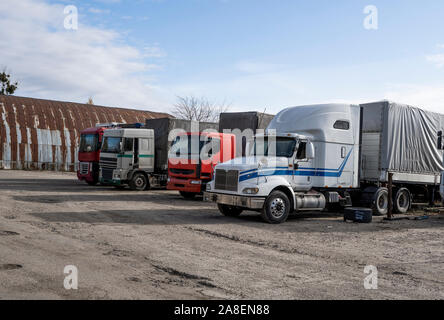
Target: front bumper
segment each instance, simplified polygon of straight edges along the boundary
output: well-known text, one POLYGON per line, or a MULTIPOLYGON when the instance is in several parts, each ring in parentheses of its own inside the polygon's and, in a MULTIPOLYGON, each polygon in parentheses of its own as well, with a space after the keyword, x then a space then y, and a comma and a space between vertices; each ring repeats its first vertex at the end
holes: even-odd
POLYGON ((200 184, 192 184, 191 181, 198 181, 199 179, 195 178, 185 179, 180 179, 173 177, 170 176, 170 180, 167 185, 167 189, 170 190, 176 190, 180 191, 198 193, 202 192, 202 190, 205 190, 205 181, 200 180, 201 182, 200 184))
POLYGON ((118 186, 126 184, 121 180, 111 179, 108 179, 100 178, 100 183, 104 185, 118 186))
POLYGON ((223 204, 251 209, 262 209, 265 201, 265 197, 253 197, 233 195, 217 193, 209 192, 204 192, 204 201, 215 202, 219 204, 223 204))
POLYGON ((77 176, 79 181, 94 181, 96 176, 98 175, 91 171, 90 171, 86 174, 81 174, 80 171, 77 171, 77 176))

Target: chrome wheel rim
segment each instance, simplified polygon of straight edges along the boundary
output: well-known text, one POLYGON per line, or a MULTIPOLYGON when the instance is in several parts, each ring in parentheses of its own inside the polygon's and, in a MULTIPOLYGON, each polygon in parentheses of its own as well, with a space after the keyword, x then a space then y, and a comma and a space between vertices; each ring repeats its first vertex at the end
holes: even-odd
POLYGON ((273 200, 270 205, 270 209, 271 215, 275 218, 281 218, 285 213, 285 211, 286 209, 284 200, 280 198, 277 198, 273 200))
POLYGON ((378 205, 380 209, 384 210, 388 208, 388 198, 385 194, 381 194, 378 199, 378 205))
POLYGON ((403 208, 404 209, 408 208, 409 204, 408 198, 405 192, 402 192, 399 197, 398 200, 398 204, 399 208, 403 208))
POLYGON ((142 177, 138 177, 135 181, 136 186, 138 187, 142 187, 144 184, 144 179, 142 177))

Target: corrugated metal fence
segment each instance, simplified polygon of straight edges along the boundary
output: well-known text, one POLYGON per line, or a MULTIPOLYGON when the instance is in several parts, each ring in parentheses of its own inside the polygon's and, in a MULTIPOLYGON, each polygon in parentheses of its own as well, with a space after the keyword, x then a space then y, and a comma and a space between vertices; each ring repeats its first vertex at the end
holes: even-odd
POLYGON ((47 100, 0 95, 0 169, 26 169, 76 171, 80 131, 86 128, 94 127, 96 123, 107 123, 111 122, 130 123, 140 122, 144 123, 146 119, 164 117, 168 114, 134 110, 47 100))

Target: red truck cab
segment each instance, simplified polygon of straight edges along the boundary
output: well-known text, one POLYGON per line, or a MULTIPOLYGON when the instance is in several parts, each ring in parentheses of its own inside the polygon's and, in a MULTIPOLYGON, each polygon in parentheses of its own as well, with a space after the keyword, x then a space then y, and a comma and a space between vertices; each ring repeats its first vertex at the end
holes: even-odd
POLYGON ((172 190, 178 190, 184 198, 193 198, 204 191, 206 184, 213 179, 213 168, 220 162, 224 162, 233 159, 236 153, 235 142, 235 135, 213 132, 204 132, 194 133, 187 132, 178 135, 172 143, 168 160, 168 178, 167 189, 172 190), (206 155, 201 158, 201 154, 206 155))
POLYGON ((90 128, 81 131, 80 144, 78 154, 78 160, 79 162, 77 174, 79 180, 84 181, 90 185, 96 185, 99 180, 99 168, 100 152, 103 134, 106 129, 105 127, 96 127, 90 128))

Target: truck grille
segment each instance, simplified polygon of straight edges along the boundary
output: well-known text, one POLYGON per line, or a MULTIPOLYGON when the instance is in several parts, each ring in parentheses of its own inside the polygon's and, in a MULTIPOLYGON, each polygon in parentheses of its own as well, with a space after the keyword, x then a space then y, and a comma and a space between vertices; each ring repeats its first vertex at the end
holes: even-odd
POLYGON ((87 162, 80 162, 79 169, 80 174, 83 175, 87 175, 89 172, 89 163, 87 162))
POLYGON ((102 168, 102 178, 106 180, 112 180, 113 176, 113 170, 111 169, 102 168))
POLYGON ((174 174, 176 174, 189 175, 194 173, 194 170, 192 169, 182 169, 174 168, 170 168, 170 172, 174 174))
POLYGON ((101 157, 100 160, 100 167, 103 168, 116 169, 117 167, 117 158, 109 158, 101 157))
POLYGON ((238 187, 238 181, 239 171, 237 170, 228 170, 228 171, 220 169, 216 169, 215 182, 215 188, 221 190, 233 191, 237 191, 238 187))

